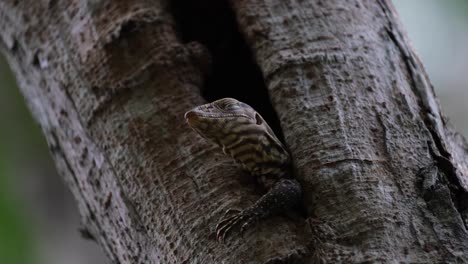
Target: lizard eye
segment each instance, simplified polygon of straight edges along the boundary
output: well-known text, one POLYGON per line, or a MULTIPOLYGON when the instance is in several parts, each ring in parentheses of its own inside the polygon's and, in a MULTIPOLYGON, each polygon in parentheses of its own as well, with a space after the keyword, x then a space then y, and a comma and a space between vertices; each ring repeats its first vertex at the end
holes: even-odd
POLYGON ((224 108, 227 110, 237 110, 241 108, 238 104, 232 104, 227 106, 224 108))
POLYGON ((224 102, 219 106, 223 109, 221 110, 232 111, 239 110, 241 108, 239 104, 236 102, 230 102, 226 101, 224 102))

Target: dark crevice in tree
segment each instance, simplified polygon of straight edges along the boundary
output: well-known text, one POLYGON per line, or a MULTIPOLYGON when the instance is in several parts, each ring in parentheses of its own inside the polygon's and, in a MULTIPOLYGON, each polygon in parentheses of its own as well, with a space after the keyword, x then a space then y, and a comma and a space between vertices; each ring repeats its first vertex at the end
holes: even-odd
POLYGON ((234 13, 227 1, 213 0, 200 1, 190 0, 172 0, 171 5, 171 11, 177 25, 179 36, 182 42, 187 43, 193 41, 203 44, 210 52, 212 63, 201 92, 203 97, 209 102, 224 97, 233 97, 250 105, 262 115, 280 139, 283 137, 277 116, 270 102, 267 89, 261 71, 255 61, 247 44, 239 30, 234 13))
MULTIPOLYGON (((463 188, 457 176, 457 170, 450 160, 442 154, 447 154, 449 158, 451 153, 441 153, 442 155, 437 154, 434 150, 429 141, 428 144, 428 148, 431 155, 435 161, 435 166, 439 169, 441 173, 439 177, 444 177, 440 180, 442 180, 449 190, 450 192, 451 199, 466 229, 468 229, 468 226, 466 220, 466 214, 468 207, 468 194, 463 188)), ((435 140, 433 141, 438 141, 437 135, 431 131, 432 136, 435 140)), ((439 147, 440 142, 435 142, 436 147, 439 147)))

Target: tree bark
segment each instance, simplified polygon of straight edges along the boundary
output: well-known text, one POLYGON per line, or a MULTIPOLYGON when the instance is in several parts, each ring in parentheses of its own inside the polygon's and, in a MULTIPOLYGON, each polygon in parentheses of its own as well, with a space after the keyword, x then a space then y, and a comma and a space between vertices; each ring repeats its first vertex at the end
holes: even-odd
POLYGON ((423 66, 414 54, 389 1, 328 1, 232 0, 229 5, 225 2, 135 0, 61 1, 25 1, 3 0, 0 4, 0 48, 7 57, 33 115, 42 128, 58 168, 70 187, 78 203, 86 231, 94 237, 114 263, 225 263, 440 262, 468 262, 467 205, 468 176, 467 143, 445 122, 423 66), (274 123, 277 114, 284 140, 292 155, 298 180, 303 184, 307 220, 278 216, 261 223, 241 238, 235 236, 223 244, 217 243, 212 230, 226 208, 245 207, 260 197, 249 176, 217 149, 200 138, 184 123, 183 113, 192 107, 205 102, 201 94, 208 100, 226 94, 250 102, 274 123), (230 86, 224 74, 231 74, 233 83, 245 74, 255 76, 248 83, 267 87, 269 98, 261 89, 230 86), (254 63, 229 56, 230 51, 245 44, 253 54, 254 63), (214 11, 232 22, 209 23, 214 11), (215 34, 223 31, 221 41, 215 34), (231 59, 237 63, 222 63, 231 59), (268 110, 270 100, 274 110, 268 110), (229 23, 239 26, 233 30, 229 23))

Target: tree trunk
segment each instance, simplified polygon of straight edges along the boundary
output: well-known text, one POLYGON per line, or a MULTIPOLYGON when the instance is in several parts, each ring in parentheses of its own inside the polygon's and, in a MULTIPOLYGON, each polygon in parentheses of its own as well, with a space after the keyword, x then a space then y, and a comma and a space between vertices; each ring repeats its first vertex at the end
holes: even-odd
POLYGON ((61 0, 27 1, 1 0, 0 5, 0 46, 17 76, 18 83, 35 118, 42 128, 57 166, 76 198, 87 232, 94 237, 114 263, 220 263, 411 262, 468 262, 467 207, 468 171, 466 142, 446 124, 424 69, 409 45, 390 1, 330 1, 232 0, 229 4, 221 1, 103 0, 93 1, 61 0), (185 124, 182 114, 192 107, 205 102, 202 96, 209 100, 223 96, 233 96, 254 106, 283 138, 293 157, 297 178, 303 185, 307 220, 278 216, 260 223, 241 238, 235 235, 224 244, 216 242, 213 229, 226 208, 245 207, 260 197, 250 177, 212 145, 202 139, 185 124))

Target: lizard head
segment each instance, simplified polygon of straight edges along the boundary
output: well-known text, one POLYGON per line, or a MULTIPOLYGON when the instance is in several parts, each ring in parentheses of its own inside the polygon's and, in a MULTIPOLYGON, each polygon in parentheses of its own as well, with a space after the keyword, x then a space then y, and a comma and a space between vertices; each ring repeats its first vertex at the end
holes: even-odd
POLYGON ((283 163, 288 162, 289 156, 283 146, 265 120, 250 106, 233 98, 223 98, 208 104, 200 105, 185 113, 185 118, 190 127, 203 137, 219 145, 223 150, 223 152, 231 156, 251 171, 259 169, 260 164, 273 161, 274 162, 283 163))
POLYGON ((224 98, 213 102, 198 106, 185 113, 185 118, 190 127, 203 137, 219 144, 220 137, 225 137, 239 130, 242 126, 248 127, 253 130, 262 131, 273 134, 271 129, 260 115, 250 106, 233 98, 224 98))

